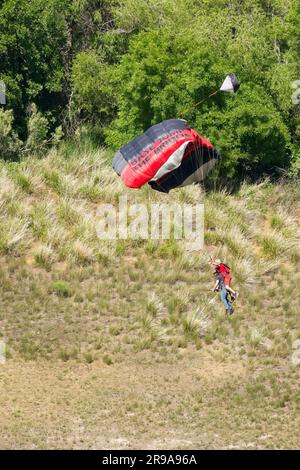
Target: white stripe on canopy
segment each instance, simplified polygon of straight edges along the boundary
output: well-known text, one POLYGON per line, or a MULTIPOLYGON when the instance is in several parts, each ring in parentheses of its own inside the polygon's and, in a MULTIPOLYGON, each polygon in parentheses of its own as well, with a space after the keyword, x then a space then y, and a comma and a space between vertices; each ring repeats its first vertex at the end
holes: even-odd
POLYGON ((191 141, 187 141, 178 148, 169 158, 159 169, 157 172, 151 180, 152 181, 156 181, 158 180, 168 173, 174 170, 180 166, 187 146, 191 141))

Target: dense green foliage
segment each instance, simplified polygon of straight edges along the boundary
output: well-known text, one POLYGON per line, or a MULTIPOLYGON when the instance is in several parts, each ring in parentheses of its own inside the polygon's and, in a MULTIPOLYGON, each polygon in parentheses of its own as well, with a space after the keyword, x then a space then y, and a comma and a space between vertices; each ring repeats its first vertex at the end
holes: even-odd
MULTIPOLYGON (((27 150, 54 144, 63 133, 68 137, 82 135, 82 130, 95 138, 98 144, 108 144, 114 149, 161 119, 182 117, 217 146, 223 154, 223 174, 232 177, 276 172, 278 168, 286 168, 296 175, 299 168, 300 124, 300 106, 291 99, 298 94, 296 81, 300 79, 300 7, 297 0, 57 0, 2 0, 0 4, 0 77, 7 85, 7 108, 13 111, 14 121, 13 140, 16 132, 27 150), (220 86, 225 75, 233 70, 243 84, 238 95, 232 96, 220 94, 198 107, 194 105, 220 86)), ((1 157, 12 158, 12 153, 1 149, 1 157)))

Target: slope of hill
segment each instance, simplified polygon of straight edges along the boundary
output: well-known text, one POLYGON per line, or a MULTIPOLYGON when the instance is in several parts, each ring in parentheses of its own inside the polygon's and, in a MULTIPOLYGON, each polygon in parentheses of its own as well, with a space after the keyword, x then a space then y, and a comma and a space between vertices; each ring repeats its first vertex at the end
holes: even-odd
POLYGON ((0 334, 6 345, 6 363, 0 366, 1 398, 0 448, 97 448, 294 448, 300 445, 300 417, 299 368, 292 359, 294 341, 300 338, 299 295, 300 267, 300 191, 298 182, 273 185, 267 181, 257 185, 244 184, 233 196, 223 191, 205 191, 195 187, 173 191, 168 197, 145 188, 139 191, 126 190, 111 170, 105 153, 87 151, 79 156, 63 156, 54 151, 44 160, 28 159, 19 165, 2 163, 0 171, 0 220, 1 284, 0 334), (205 203, 205 249, 190 254, 182 241, 121 240, 114 242, 99 241, 96 233, 97 208, 100 203, 118 204, 118 197, 125 193, 130 202, 174 202, 205 203), (240 295, 233 318, 226 318, 221 302, 212 292, 213 279, 208 255, 224 258, 232 268, 234 285, 238 286, 240 295))

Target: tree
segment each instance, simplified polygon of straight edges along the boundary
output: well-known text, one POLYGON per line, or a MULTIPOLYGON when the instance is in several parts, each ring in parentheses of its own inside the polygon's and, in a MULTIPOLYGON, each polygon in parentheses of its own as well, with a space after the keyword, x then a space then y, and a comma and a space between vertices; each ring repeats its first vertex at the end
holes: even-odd
POLYGON ((21 143, 13 129, 13 114, 12 110, 5 111, 4 109, 0 108, 0 158, 7 160, 14 160, 18 158, 21 147, 21 143))
POLYGON ((26 110, 29 103, 34 100, 43 111, 47 111, 56 117, 61 110, 65 103, 63 95, 64 81, 64 69, 62 57, 67 41, 67 33, 66 16, 69 10, 70 0, 50 0, 45 3, 43 0, 5 0, 0 11, 0 77, 7 83, 7 92, 8 104, 14 111, 17 129, 23 138, 26 133, 26 110))
MULTIPOLYGON (((247 174, 258 175, 264 172, 275 172, 277 167, 287 168, 291 158, 291 144, 296 135, 297 129, 291 97, 291 82, 297 71, 296 60, 291 57, 287 41, 285 23, 289 7, 279 0, 266 3, 262 1, 232 0, 228 9, 223 9, 227 1, 221 0, 217 3, 210 0, 201 1, 202 10, 195 1, 190 15, 198 11, 189 21, 178 24, 175 32, 167 8, 171 4, 167 1, 161 2, 163 26, 150 31, 140 31, 131 38, 128 52, 116 67, 114 72, 116 95, 119 113, 106 133, 108 143, 116 148, 130 140, 150 126, 164 119, 176 117, 186 118, 191 125, 220 148, 224 154, 223 169, 225 174, 237 177, 247 174), (225 75, 234 70, 242 81, 241 93, 231 99, 221 94, 204 103, 198 108, 193 105, 220 86, 225 75)), ((144 23, 143 28, 153 27, 150 2, 148 6, 142 1, 144 23)), ((127 7, 136 4, 135 0, 127 0, 127 7)))
POLYGON ((99 55, 92 51, 80 52, 76 57, 73 63, 71 79, 73 93, 74 93, 72 106, 75 116, 80 121, 88 121, 91 125, 103 126, 108 123, 111 117, 114 104, 112 89, 110 83, 110 68, 99 55))
POLYGON ((31 108, 31 113, 30 117, 28 121, 28 137, 26 143, 26 151, 34 154, 41 155, 46 148, 47 144, 47 139, 49 124, 47 118, 39 112, 36 105, 32 103, 31 108))

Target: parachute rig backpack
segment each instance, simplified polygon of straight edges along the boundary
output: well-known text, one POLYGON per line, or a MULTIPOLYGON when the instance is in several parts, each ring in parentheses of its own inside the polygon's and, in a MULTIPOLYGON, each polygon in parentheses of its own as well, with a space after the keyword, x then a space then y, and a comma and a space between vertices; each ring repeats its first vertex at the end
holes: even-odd
POLYGON ((219 267, 220 273, 223 275, 229 275, 230 273, 230 267, 227 265, 223 263, 221 263, 219 267))

